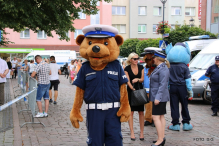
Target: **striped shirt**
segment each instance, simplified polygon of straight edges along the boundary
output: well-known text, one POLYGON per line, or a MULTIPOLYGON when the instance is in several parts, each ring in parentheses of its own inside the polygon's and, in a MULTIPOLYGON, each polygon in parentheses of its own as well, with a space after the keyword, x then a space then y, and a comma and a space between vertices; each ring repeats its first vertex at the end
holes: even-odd
POLYGON ((36 66, 35 70, 36 74, 37 72, 38 84, 49 84, 50 82, 49 78, 50 68, 49 64, 43 61, 42 61, 36 66))

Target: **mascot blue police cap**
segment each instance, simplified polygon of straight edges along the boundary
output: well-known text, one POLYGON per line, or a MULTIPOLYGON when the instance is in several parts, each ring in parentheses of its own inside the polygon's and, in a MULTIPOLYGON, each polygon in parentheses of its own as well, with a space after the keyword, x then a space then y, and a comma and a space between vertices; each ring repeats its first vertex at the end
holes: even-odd
POLYGON ((85 37, 103 38, 114 37, 118 34, 118 29, 117 29, 114 27, 108 25, 104 25, 97 24, 93 25, 85 26, 82 30, 83 33, 85 37))

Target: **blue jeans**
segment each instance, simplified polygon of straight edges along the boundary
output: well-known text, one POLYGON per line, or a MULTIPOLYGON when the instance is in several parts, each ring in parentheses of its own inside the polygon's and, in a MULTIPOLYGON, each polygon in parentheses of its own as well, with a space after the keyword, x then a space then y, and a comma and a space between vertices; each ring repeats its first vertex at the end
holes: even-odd
POLYGON ((41 101, 41 100, 43 96, 44 100, 49 100, 49 93, 50 83, 48 84, 38 84, 37 92, 36 101, 41 101))

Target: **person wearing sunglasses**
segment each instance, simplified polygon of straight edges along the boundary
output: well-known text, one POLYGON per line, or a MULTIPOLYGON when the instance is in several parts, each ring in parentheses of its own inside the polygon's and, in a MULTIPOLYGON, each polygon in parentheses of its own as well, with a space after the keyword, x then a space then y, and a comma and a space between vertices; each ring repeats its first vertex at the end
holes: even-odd
POLYGON ((166 140, 164 136, 165 128, 166 123, 164 115, 166 114, 166 106, 167 100, 168 102, 170 98, 169 96, 168 83, 170 75, 169 69, 170 65, 169 61, 165 59, 166 57, 167 56, 162 53, 155 51, 153 58, 155 66, 156 65, 157 66, 153 71, 150 76, 150 88, 149 95, 150 101, 154 102, 153 103, 152 112, 152 116, 158 135, 158 139, 155 141, 152 142, 156 144, 151 145, 153 146, 164 145, 166 140))
MULTIPOLYGON (((144 68, 143 66, 138 64, 139 58, 138 54, 134 53, 131 53, 128 57, 128 58, 126 62, 128 66, 126 66, 124 70, 127 77, 129 81, 128 80, 127 86, 128 84, 127 88, 129 101, 129 104, 131 104, 131 94, 133 90, 143 89, 143 87, 142 83, 144 80, 144 68), (138 85, 139 82, 139 87, 138 85)), ((133 117, 134 111, 138 111, 139 115, 140 131, 140 140, 142 140, 143 142, 144 138, 143 132, 144 130, 144 104, 143 104, 139 106, 134 106, 130 105, 131 109, 131 113, 129 121, 129 125, 131 133, 131 140, 135 141, 136 139, 135 134, 134 136, 133 123, 133 117)))

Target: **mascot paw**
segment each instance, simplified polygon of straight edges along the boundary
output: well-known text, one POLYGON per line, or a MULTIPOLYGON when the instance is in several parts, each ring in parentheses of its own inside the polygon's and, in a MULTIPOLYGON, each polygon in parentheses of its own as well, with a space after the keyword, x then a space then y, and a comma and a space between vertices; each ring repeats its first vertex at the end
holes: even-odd
POLYGON ((131 112, 130 106, 128 104, 127 108, 120 108, 118 112, 117 111, 117 116, 120 117, 121 117, 120 120, 120 122, 127 122, 129 119, 131 112))
POLYGON ((73 126, 73 127, 78 128, 79 128, 79 121, 82 122, 83 120, 83 118, 80 113, 76 114, 75 115, 72 111, 70 114, 70 120, 73 126))

